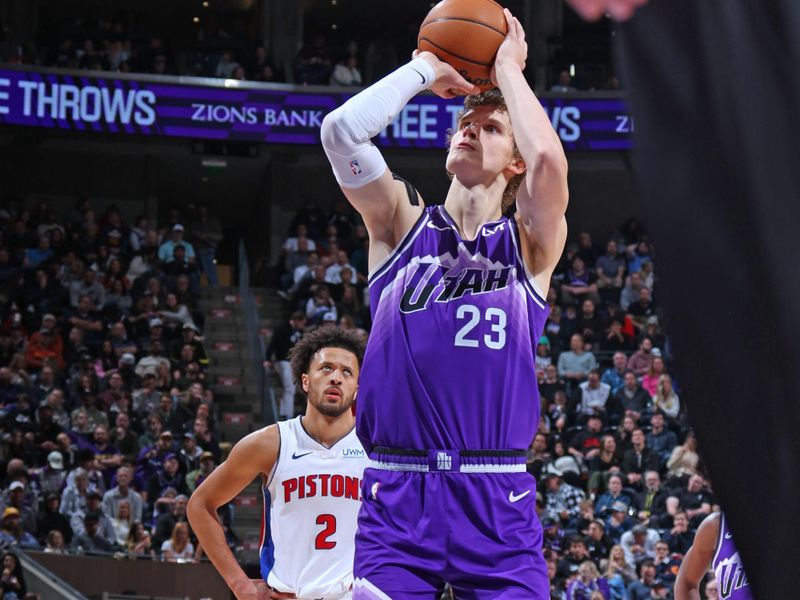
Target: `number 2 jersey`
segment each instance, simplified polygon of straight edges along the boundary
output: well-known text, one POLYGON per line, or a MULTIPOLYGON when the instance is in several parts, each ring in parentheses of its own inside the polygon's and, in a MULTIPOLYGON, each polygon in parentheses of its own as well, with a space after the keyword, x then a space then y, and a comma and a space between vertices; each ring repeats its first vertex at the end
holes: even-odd
POLYGON ((360 488, 363 471, 369 460, 353 430, 329 449, 312 438, 304 429, 301 417, 278 423, 280 435, 279 456, 264 488, 264 509, 260 555, 261 574, 267 584, 279 591, 292 592, 299 598, 317 598, 334 599, 345 596, 353 581, 354 539, 360 502, 360 488))
POLYGON ((429 206, 388 258, 370 273, 369 288, 373 324, 360 374, 356 430, 367 452, 378 446, 400 449, 439 450, 527 449, 539 424, 539 398, 534 363, 535 349, 548 315, 547 304, 535 287, 522 259, 519 228, 514 220, 505 217, 482 226, 474 240, 464 240, 443 206, 429 206))

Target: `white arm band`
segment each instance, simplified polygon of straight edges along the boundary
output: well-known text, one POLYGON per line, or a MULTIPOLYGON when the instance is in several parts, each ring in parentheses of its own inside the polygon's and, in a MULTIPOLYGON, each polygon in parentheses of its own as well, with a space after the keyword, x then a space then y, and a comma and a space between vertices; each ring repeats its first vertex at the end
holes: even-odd
POLYGON ((385 172, 387 166, 380 152, 371 142, 371 138, 379 134, 399 113, 412 97, 431 86, 435 79, 435 72, 432 65, 423 58, 416 58, 353 97, 325 117, 321 129, 321 141, 339 185, 345 188, 359 188, 375 180, 385 172))

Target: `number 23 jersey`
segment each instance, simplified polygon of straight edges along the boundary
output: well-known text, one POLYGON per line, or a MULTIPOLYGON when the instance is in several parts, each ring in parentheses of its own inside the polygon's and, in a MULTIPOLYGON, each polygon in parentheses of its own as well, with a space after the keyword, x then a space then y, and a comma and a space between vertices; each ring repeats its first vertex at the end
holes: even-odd
POLYGON ((539 424, 539 405, 537 381, 534 366, 535 348, 548 316, 548 306, 535 286, 522 259, 519 228, 514 220, 505 217, 482 226, 474 240, 464 240, 443 206, 429 206, 387 259, 370 273, 369 288, 373 325, 361 371, 357 407, 357 433, 368 453, 376 446, 421 450, 444 449, 527 449, 539 424))
POLYGON ((278 423, 280 435, 280 447, 278 459, 263 490, 264 500, 260 562, 262 578, 277 591, 292 592, 299 598, 338 598, 349 589, 353 581, 354 540, 360 503, 360 489, 363 470, 369 461, 353 429, 329 449, 312 438, 304 429, 301 417, 278 423))

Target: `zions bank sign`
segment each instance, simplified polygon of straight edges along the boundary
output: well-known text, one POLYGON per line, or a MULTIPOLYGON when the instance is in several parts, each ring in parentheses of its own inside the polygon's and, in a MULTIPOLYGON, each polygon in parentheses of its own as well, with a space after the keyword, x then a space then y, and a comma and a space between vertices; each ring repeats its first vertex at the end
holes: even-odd
MULTIPOLYGON (((264 85, 226 80, 118 75, 110 77, 82 72, 16 70, 0 69, 0 124, 124 135, 135 135, 290 144, 318 144, 320 126, 325 115, 348 99, 352 94, 335 91, 310 92, 301 87, 264 85)), ((551 121, 567 150, 625 150, 631 148, 630 135, 634 125, 621 98, 576 97, 565 95, 541 99, 551 121)), ((420 95, 412 100, 398 116, 375 140, 380 146, 444 148, 448 129, 452 128, 461 103, 458 99, 445 100, 432 95, 420 95)))

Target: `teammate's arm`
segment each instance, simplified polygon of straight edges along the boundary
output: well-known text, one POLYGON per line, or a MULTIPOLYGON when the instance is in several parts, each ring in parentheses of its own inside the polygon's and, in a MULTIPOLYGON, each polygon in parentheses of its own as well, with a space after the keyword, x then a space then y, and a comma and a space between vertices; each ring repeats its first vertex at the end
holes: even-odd
POLYGON ((526 166, 526 173, 517 195, 517 208, 522 228, 526 262, 540 288, 546 293, 551 273, 561 255, 566 237, 566 223, 565 214, 568 202, 567 161, 560 140, 543 108, 524 78, 523 71, 527 55, 527 46, 521 23, 505 8, 508 33, 498 52, 492 76, 505 97, 515 140, 526 166))
POLYGON ((370 266, 388 254, 417 220, 422 208, 410 204, 406 197, 406 188, 402 182, 394 180, 380 152, 370 140, 384 129, 413 97, 426 89, 431 89, 440 95, 452 97, 451 89, 474 94, 478 89, 468 82, 449 65, 440 61, 429 52, 415 54, 414 59, 350 99, 325 117, 321 130, 321 141, 336 178, 345 196, 363 218, 370 237, 370 266))
POLYGON ((269 597, 267 587, 251 581, 239 565, 227 544, 223 529, 217 518, 217 509, 231 500, 258 476, 270 472, 278 456, 280 441, 278 426, 271 426, 249 434, 236 444, 227 459, 204 480, 191 496, 187 508, 187 516, 200 545, 232 591, 239 600, 264 600, 269 597))
POLYGON ((683 558, 677 577, 675 585, 675 600, 701 600, 699 589, 700 584, 713 559, 720 527, 720 513, 714 513, 704 519, 697 531, 692 546, 683 558))

